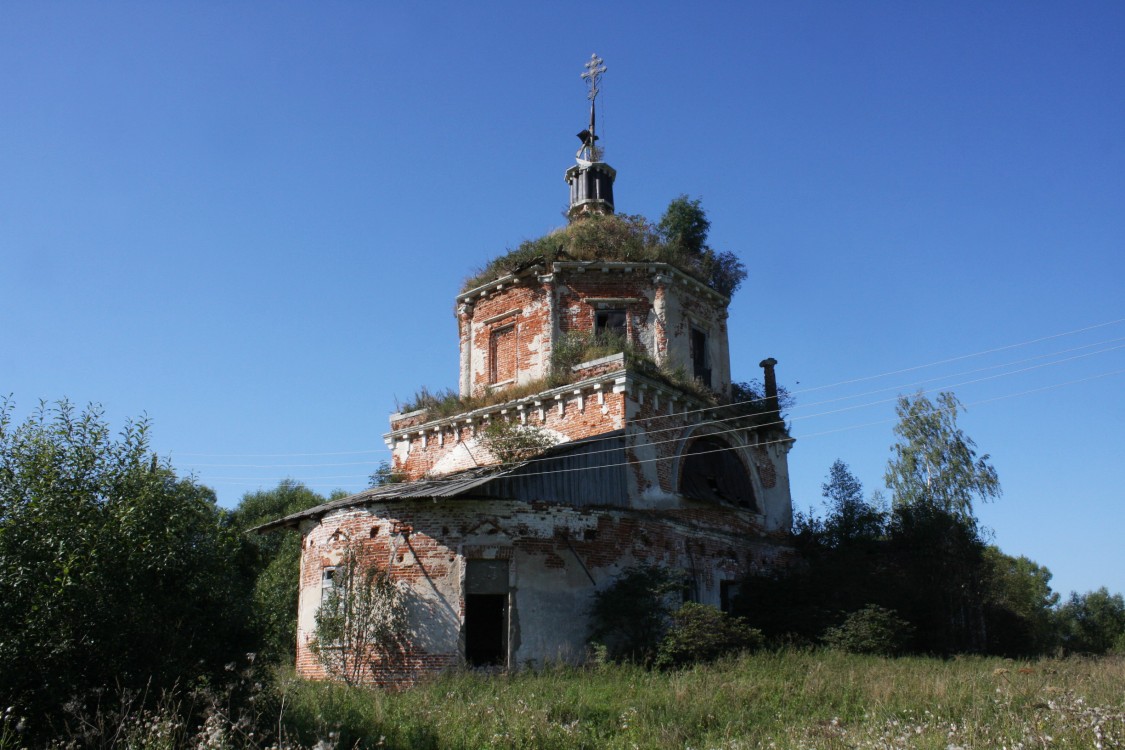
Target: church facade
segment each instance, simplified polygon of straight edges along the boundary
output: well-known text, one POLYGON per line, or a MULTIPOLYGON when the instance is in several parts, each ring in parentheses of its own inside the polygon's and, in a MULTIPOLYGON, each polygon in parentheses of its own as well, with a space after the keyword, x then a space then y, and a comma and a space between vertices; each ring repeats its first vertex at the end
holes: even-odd
MULTIPOLYGON (((455 302, 460 338, 460 409, 439 411, 433 405, 392 416, 385 440, 392 453, 393 473, 397 480, 268 524, 263 530, 290 527, 302 535, 297 665, 302 676, 327 676, 314 650, 316 613, 346 552, 388 574, 405 596, 409 637, 394 658, 374 652, 364 656, 365 679, 380 684, 405 685, 428 673, 465 665, 510 668, 586 658, 592 598, 632 566, 651 563, 684 573, 684 598, 726 608, 742 576, 786 563, 792 517, 787 458, 792 442, 779 411, 773 359, 763 360, 764 395, 748 408, 732 391, 727 314, 729 298, 682 264, 595 250, 593 256, 561 252, 520 262, 458 293, 455 302), (496 437, 516 441, 533 434, 531 450, 505 452, 496 437), (598 356, 583 359, 581 343, 596 342, 598 356)), ((570 191, 570 224, 613 220, 613 169, 600 160, 592 116, 576 165, 565 172, 570 191)))

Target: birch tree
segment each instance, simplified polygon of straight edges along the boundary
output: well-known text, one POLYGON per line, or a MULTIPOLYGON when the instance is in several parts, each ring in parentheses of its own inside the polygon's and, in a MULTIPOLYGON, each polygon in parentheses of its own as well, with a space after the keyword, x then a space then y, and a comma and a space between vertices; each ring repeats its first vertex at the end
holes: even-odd
POLYGON ((930 504, 963 520, 974 521, 973 503, 976 498, 985 503, 1002 495, 996 470, 989 463, 987 454, 977 457, 976 445, 957 425, 958 412, 964 408, 952 392, 940 392, 934 404, 920 392, 913 397, 900 396, 896 408, 899 420, 893 431, 899 439, 891 448, 893 454, 884 478, 896 505, 930 504))

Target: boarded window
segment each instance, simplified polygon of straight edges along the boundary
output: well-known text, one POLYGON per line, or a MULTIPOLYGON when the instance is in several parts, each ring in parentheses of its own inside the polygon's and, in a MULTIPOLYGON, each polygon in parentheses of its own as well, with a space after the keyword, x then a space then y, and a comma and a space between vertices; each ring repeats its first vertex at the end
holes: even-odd
POLYGON ((736 449, 721 439, 713 436, 704 436, 693 442, 684 455, 680 479, 680 493, 687 498, 757 510, 757 504, 751 479, 736 449))
POLYGON ((516 328, 514 324, 493 330, 490 337, 490 383, 499 383, 515 379, 516 375, 516 328))

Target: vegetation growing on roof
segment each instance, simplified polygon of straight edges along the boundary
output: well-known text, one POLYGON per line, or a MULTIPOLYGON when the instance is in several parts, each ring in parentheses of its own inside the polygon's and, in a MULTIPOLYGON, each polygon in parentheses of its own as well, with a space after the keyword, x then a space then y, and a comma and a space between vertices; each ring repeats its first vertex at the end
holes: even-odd
POLYGON ((671 202, 659 223, 655 224, 640 215, 591 215, 541 237, 523 242, 519 246, 492 260, 465 281, 462 288, 463 292, 538 263, 572 260, 585 261, 656 262, 669 264, 725 296, 732 296, 746 277, 747 271, 741 260, 731 252, 715 250, 706 244, 710 223, 698 200, 681 195, 671 202))
POLYGON ((552 434, 541 428, 533 425, 524 425, 500 419, 492 421, 480 435, 482 443, 503 465, 528 460, 542 454, 556 444, 557 440, 552 434))

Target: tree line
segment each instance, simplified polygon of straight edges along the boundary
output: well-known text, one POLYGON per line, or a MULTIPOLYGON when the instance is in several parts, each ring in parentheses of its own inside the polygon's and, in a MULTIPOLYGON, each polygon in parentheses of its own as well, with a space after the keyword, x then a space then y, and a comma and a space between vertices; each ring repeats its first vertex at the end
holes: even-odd
POLYGON ((964 653, 1025 656, 1063 652, 1097 654, 1125 650, 1125 600, 1104 588, 1080 595, 1074 592, 1064 604, 1050 587, 1050 570, 1024 556, 1010 556, 988 542, 974 512, 974 503, 996 499, 1002 494, 996 470, 957 424, 961 404, 952 393, 941 393, 932 401, 922 394, 898 399, 896 438, 884 478, 890 502, 879 491, 865 497, 862 485, 842 460, 834 462, 822 487, 825 504, 824 515, 797 514, 793 532, 799 563, 772 574, 746 577, 734 609, 775 641, 828 645, 855 651, 889 654, 922 653, 941 655, 964 653))

